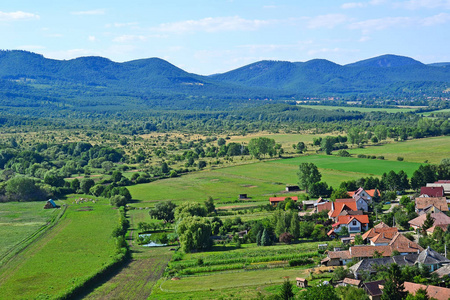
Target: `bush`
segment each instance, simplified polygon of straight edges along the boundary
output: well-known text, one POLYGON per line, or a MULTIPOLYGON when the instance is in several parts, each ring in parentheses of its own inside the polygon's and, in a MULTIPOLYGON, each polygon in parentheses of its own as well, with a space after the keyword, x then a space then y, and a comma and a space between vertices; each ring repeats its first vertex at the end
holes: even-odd
POLYGON ((337 156, 344 157, 349 157, 351 156, 349 152, 345 150, 340 150, 337 152, 337 156))
POLYGON ((378 156, 377 159, 383 160, 386 158, 383 156, 378 156))
POLYGON ((363 154, 358 154, 357 157, 360 158, 367 158, 367 156, 363 154))
POLYGON ((286 244, 290 244, 294 238, 294 237, 291 233, 287 232, 283 233, 282 233, 279 238, 279 241, 284 243, 286 244))
POLYGON ((397 157, 397 161, 402 161, 405 159, 402 157, 397 157))
POLYGON ((119 195, 115 195, 110 198, 110 204, 117 207, 124 206, 127 204, 127 200, 125 196, 119 195))
POLYGON ((303 258, 298 259, 295 259, 289 260, 289 265, 290 267, 306 265, 314 263, 313 262, 313 260, 309 258, 303 258))

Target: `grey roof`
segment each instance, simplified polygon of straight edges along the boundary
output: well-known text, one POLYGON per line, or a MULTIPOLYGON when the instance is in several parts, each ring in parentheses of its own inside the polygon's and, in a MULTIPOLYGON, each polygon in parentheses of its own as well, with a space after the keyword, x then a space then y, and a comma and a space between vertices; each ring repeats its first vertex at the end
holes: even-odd
POLYGON ((424 250, 420 253, 418 259, 417 257, 417 262, 421 264, 428 265, 441 264, 445 264, 450 263, 450 260, 449 260, 429 247, 426 247, 428 248, 424 250))
POLYGON ((441 278, 446 275, 449 275, 450 273, 450 264, 447 264, 432 273, 435 273, 441 278))
POLYGON ((384 280, 380 280, 378 281, 368 282, 364 283, 365 288, 369 295, 373 297, 373 296, 377 296, 382 295, 382 291, 379 286, 380 285, 384 285, 385 281, 384 280))
POLYGON ((354 274, 362 272, 362 271, 375 272, 375 266, 380 265, 387 266, 391 264, 395 263, 400 266, 409 265, 414 265, 419 255, 420 254, 410 254, 406 255, 399 255, 391 257, 375 258, 370 258, 361 260, 361 261, 349 268, 354 274))

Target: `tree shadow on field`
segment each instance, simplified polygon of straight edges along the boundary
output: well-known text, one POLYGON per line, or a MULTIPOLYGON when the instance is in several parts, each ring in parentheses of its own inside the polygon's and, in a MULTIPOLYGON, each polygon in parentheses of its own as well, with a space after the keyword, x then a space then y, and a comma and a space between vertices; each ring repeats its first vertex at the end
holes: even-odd
POLYGON ((123 262, 114 266, 111 270, 98 275, 94 280, 90 280, 81 288, 65 299, 75 299, 79 300, 83 299, 93 292, 97 288, 101 286, 113 278, 117 275, 124 269, 128 267, 133 260, 134 259, 128 258, 123 262))

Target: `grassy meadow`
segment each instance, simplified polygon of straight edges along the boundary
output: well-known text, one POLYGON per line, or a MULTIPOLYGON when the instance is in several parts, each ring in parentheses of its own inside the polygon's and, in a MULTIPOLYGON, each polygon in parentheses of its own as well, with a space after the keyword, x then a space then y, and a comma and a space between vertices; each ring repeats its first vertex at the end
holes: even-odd
POLYGON ((300 104, 299 106, 306 108, 316 109, 329 110, 336 110, 340 109, 346 111, 370 112, 380 112, 378 111, 391 113, 406 112, 413 112, 416 110, 412 108, 401 107, 403 108, 378 108, 358 107, 336 106, 314 105, 306 105, 300 104))
POLYGON ((2 237, 0 240, 0 260, 11 251, 20 243, 44 227, 60 210, 53 209, 43 210, 44 202, 10 202, 8 203, 0 203, 0 236, 2 237))
POLYGON ((6 265, 0 269, 0 294, 3 299, 27 299, 39 297, 57 297, 94 274, 105 265, 111 262, 116 252, 115 243, 111 234, 118 221, 118 212, 109 205, 109 201, 105 200, 76 204, 72 204, 74 198, 70 198, 65 201, 69 206, 58 224, 49 230, 16 256, 6 265))

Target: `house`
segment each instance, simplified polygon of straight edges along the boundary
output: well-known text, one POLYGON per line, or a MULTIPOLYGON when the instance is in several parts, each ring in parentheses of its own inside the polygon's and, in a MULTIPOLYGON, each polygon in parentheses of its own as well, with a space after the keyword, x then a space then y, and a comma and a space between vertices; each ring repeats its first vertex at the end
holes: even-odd
POLYGON ((285 191, 288 192, 300 191, 300 190, 299 186, 295 185, 286 185, 285 191))
POLYGON ((432 183, 427 183, 426 186, 429 187, 443 187, 444 191, 444 194, 450 194, 450 180, 439 180, 439 181, 432 183))
POLYGON ((319 213, 323 211, 331 211, 332 207, 332 202, 320 202, 315 204, 315 208, 314 212, 317 213, 319 213))
POLYGON ((358 279, 365 275, 373 274, 377 272, 377 266, 389 266, 394 263, 400 266, 406 266, 404 265, 413 266, 416 262, 419 254, 410 254, 406 255, 398 255, 390 257, 374 258, 369 258, 363 259, 351 267, 350 266, 349 270, 353 275, 357 279, 358 279))
POLYGON ((445 265, 433 272, 433 273, 438 275, 440 277, 438 278, 443 278, 445 276, 449 276, 450 274, 450 264, 447 264, 445 265))
POLYGON ((380 300, 382 295, 382 291, 381 287, 385 284, 385 281, 384 280, 380 280, 378 281, 366 282, 363 284, 363 288, 371 300, 380 300))
POLYGON ((444 188, 441 186, 437 186, 435 187, 421 187, 420 195, 422 196, 425 195, 429 197, 444 197, 444 188))
POLYGON ((415 199, 415 211, 420 215, 428 212, 433 213, 444 212, 449 211, 446 198, 444 197, 419 197, 415 199))
POLYGON ((371 229, 365 232, 362 236, 363 240, 368 243, 375 245, 376 240, 377 241, 381 238, 387 238, 392 239, 394 235, 399 231, 396 227, 390 227, 384 223, 382 222, 375 226, 371 229), (370 240, 374 239, 374 241, 373 242, 370 240))
POLYGON ((270 197, 269 200, 270 204, 274 206, 275 206, 280 202, 285 201, 286 198, 290 198, 295 202, 299 201, 297 196, 292 196, 294 197, 270 197))
POLYGON ((450 297, 450 289, 448 288, 441 287, 430 285, 426 285, 409 282, 404 282, 404 290, 413 295, 420 289, 422 289, 426 291, 429 298, 434 298, 438 300, 448 300, 450 297))
POLYGON ((314 200, 305 200, 307 201, 303 201, 302 203, 304 207, 304 209, 311 209, 315 207, 316 201, 314 200))
POLYGON ((426 248, 428 249, 423 250, 419 255, 416 262, 418 264, 421 266, 423 265, 428 267, 430 270, 432 272, 440 268, 444 265, 450 264, 450 260, 449 260, 440 254, 429 247, 426 248))
POLYGON ((368 204, 365 199, 359 196, 354 197, 356 198, 338 199, 337 200, 336 198, 335 203, 344 202, 350 202, 354 201, 356 202, 357 210, 361 210, 365 212, 369 211, 368 210, 368 204))
MULTIPOLYGON (((449 224, 450 226, 450 217, 449 217, 445 214, 441 212, 437 212, 439 213, 431 213, 430 215, 432 219, 433 217, 434 222, 434 226, 443 226, 446 228, 449 224)), ((408 222, 410 226, 411 227, 415 230, 422 228, 423 225, 427 215, 426 214, 422 214, 416 218, 411 220, 408 222)))
POLYGON ((373 198, 375 197, 376 198, 380 196, 380 194, 377 189, 367 190, 367 191, 360 187, 359 189, 353 192, 346 192, 348 193, 350 197, 354 198, 358 197, 362 197, 363 199, 369 203, 371 203, 373 198))
POLYGON ((343 216, 338 216, 337 221, 338 219, 337 223, 333 224, 332 227, 336 233, 339 233, 344 227, 348 229, 348 233, 358 233, 362 231, 366 231, 368 229, 369 219, 367 215, 345 215, 343 216))
POLYGON ((301 278, 297 277, 296 279, 296 283, 297 287, 302 288, 306 288, 308 286, 308 282, 305 278, 301 278))
POLYGON ((343 251, 332 251, 328 252, 328 260, 325 259, 320 262, 328 266, 332 263, 332 265, 345 265, 349 261, 354 258, 359 259, 372 258, 375 256, 388 257, 392 256, 395 251, 402 255, 413 254, 419 254, 423 249, 421 246, 414 242, 409 240, 400 233, 397 232, 390 241, 387 245, 374 246, 370 245, 359 245, 350 247, 349 250, 343 251), (339 263, 337 262, 339 259, 339 263))
POLYGON ((331 209, 328 214, 329 218, 335 220, 333 221, 337 222, 337 217, 344 211, 358 211, 356 202, 353 198, 352 201, 346 201, 332 202, 331 205, 331 209))

